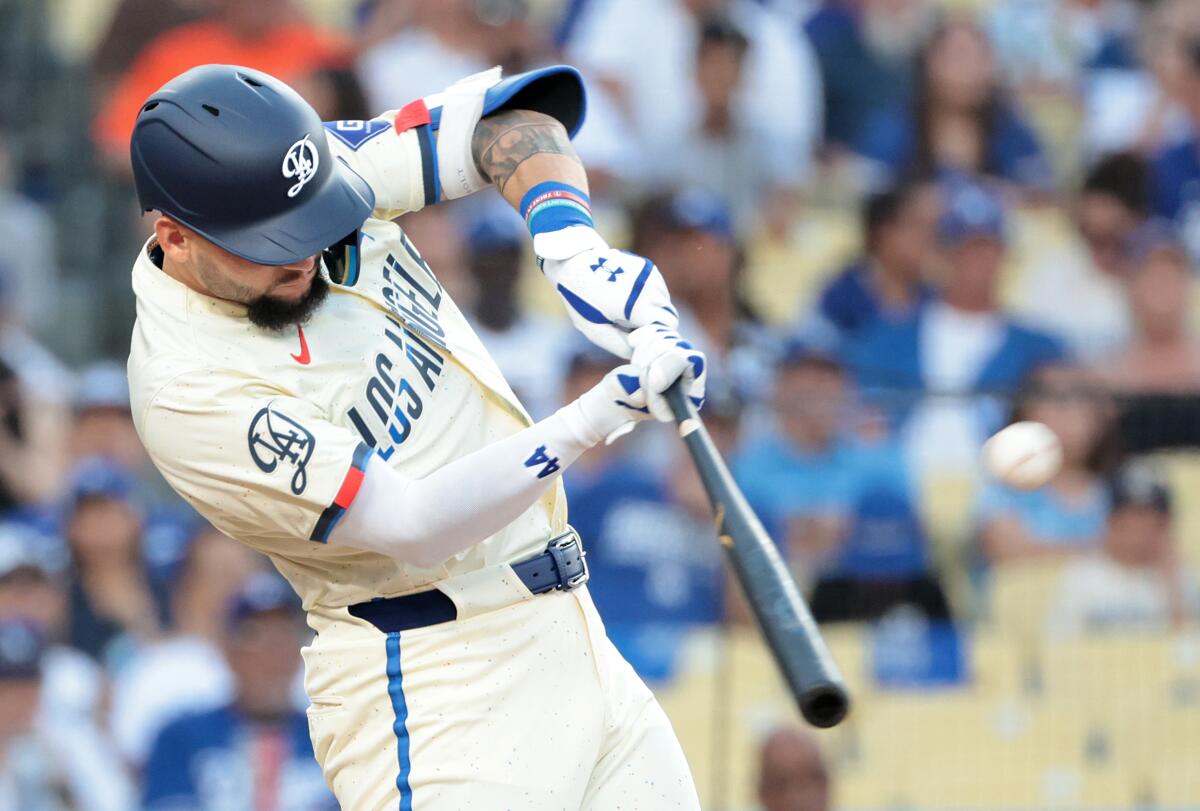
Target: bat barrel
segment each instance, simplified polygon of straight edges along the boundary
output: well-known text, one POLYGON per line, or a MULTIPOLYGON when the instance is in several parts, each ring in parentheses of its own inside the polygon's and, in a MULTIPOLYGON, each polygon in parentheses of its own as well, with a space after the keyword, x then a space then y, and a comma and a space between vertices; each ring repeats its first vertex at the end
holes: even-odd
POLYGON ((841 676, 811 614, 774 542, 770 539, 732 477, 680 383, 676 382, 665 393, 684 441, 711 502, 726 555, 752 609, 767 644, 807 723, 825 729, 841 722, 848 713, 850 700, 841 676))
POLYGON ((803 717, 812 725, 819 728, 828 728, 838 725, 849 713, 849 698, 844 688, 835 683, 828 682, 811 686, 799 696, 798 703, 803 717))

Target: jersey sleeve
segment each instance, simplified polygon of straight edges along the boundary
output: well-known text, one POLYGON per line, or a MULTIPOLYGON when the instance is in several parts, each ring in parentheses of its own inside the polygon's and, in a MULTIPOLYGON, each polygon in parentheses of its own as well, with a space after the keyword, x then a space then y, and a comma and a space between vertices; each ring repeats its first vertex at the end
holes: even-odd
POLYGON ((219 530, 237 539, 306 540, 323 543, 357 495, 371 450, 352 431, 332 423, 314 404, 261 383, 197 371, 174 379, 152 400, 142 420, 142 439, 151 457, 171 486, 219 530))
POLYGON ((369 120, 345 120, 324 122, 330 147, 335 157, 344 161, 372 187, 376 197, 374 216, 380 219, 393 219, 406 212, 415 211, 440 200, 440 185, 437 175, 435 135, 428 122, 409 126, 393 111, 369 120))

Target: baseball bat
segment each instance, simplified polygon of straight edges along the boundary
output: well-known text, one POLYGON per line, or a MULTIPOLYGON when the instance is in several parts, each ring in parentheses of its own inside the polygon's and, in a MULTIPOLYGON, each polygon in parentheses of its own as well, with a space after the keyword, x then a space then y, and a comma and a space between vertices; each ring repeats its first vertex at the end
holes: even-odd
POLYGON ((850 700, 846 685, 810 612, 778 550, 743 495, 690 400, 681 379, 667 389, 666 396, 683 439, 710 500, 722 546, 776 662, 805 719, 814 727, 827 728, 839 724, 849 712, 850 700))

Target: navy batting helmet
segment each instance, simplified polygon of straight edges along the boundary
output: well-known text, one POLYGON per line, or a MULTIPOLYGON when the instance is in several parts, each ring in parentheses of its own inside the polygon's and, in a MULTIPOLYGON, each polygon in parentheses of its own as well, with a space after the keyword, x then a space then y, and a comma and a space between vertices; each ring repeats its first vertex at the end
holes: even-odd
POLYGON ((324 127, 314 109, 286 84, 262 72, 238 66, 204 64, 174 78, 146 100, 137 117, 131 143, 131 156, 136 190, 142 210, 160 210, 226 250, 249 261, 266 265, 288 264, 313 255, 358 229, 374 207, 374 194, 367 183, 329 150, 324 127))

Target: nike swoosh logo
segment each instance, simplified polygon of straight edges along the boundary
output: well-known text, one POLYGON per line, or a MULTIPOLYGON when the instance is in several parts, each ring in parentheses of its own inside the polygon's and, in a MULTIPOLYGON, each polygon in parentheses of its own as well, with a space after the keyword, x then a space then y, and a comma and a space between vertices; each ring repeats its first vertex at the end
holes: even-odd
POLYGON ((309 349, 302 327, 298 324, 298 331, 301 347, 300 355, 292 354, 291 357, 301 365, 308 365, 311 360, 309 349))

